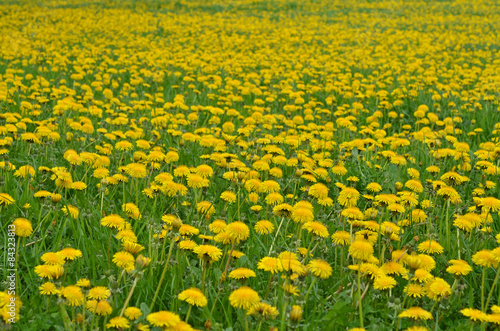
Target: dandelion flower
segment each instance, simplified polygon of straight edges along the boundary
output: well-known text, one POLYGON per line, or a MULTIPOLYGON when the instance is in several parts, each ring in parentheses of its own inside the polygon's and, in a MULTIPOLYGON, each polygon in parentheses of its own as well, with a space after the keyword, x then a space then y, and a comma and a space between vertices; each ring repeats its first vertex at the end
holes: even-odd
POLYGON ((209 216, 213 215, 216 211, 215 208, 211 202, 207 201, 200 201, 196 206, 196 210, 201 214, 205 214, 203 215, 209 216))
POLYGON ((109 228, 113 229, 113 228, 121 230, 124 229, 125 225, 125 220, 120 216, 115 214, 111 214, 101 219, 100 224, 109 228))
POLYGON ((274 214, 279 217, 290 218, 292 215, 293 209, 294 211, 293 207, 288 204, 284 203, 278 205, 273 208, 273 214, 274 214))
POLYGON ((125 309, 124 316, 133 321, 140 317, 142 314, 141 310, 139 308, 135 307, 129 307, 125 309))
POLYGON ((493 266, 495 269, 498 265, 499 261, 496 260, 491 250, 485 250, 487 249, 479 251, 477 253, 472 256, 472 261, 476 264, 483 267, 487 267, 488 268, 493 266))
POLYGON ((106 328, 115 328, 120 330, 129 329, 130 327, 130 323, 128 319, 124 317, 115 317, 111 319, 110 319, 108 323, 106 324, 106 328))
POLYGON ((194 249, 194 253, 196 253, 200 259, 203 259, 212 262, 218 261, 222 255, 222 251, 218 248, 214 246, 210 245, 200 245, 195 248, 194 249))
POLYGON ((451 265, 445 270, 449 273, 456 275, 466 275, 472 271, 472 268, 466 261, 462 260, 450 260, 449 262, 451 265))
POLYGON ((5 193, 0 193, 0 206, 5 205, 9 205, 14 203, 15 201, 9 194, 5 193))
POLYGON ((360 194, 355 188, 347 187, 343 189, 342 189, 339 195, 338 200, 339 204, 345 207, 355 207, 360 196, 360 194))
POLYGON ((242 279, 244 280, 252 277, 256 277, 256 275, 254 271, 250 269, 246 268, 238 268, 229 273, 229 278, 240 280, 242 279))
POLYGON ((44 254, 40 257, 41 261, 48 265, 64 265, 65 261, 64 257, 62 256, 61 255, 61 254, 53 252, 49 252, 44 254))
POLYGON ((409 296, 415 298, 420 298, 424 296, 425 294, 425 290, 423 286, 419 284, 413 283, 409 283, 404 289, 405 293, 409 296))
POLYGON ((257 233, 262 235, 269 234, 273 233, 275 228, 274 224, 271 222, 267 220, 260 220, 255 224, 254 228, 257 233))
POLYGON ((150 313, 147 317, 147 321, 153 325, 154 326, 158 327, 169 328, 173 327, 179 323, 181 322, 181 321, 180 317, 176 314, 168 311, 161 311, 154 313, 150 313))
POLYGON ((313 221, 314 222, 309 222, 304 225, 303 228, 314 235, 320 237, 325 238, 329 236, 328 229, 321 222, 313 221))
POLYGON ((345 246, 349 245, 351 242, 351 237, 349 233, 341 230, 336 232, 331 237, 333 242, 338 245, 345 246))
POLYGON ((45 295, 54 295, 59 293, 59 291, 57 289, 56 285, 50 282, 46 282, 39 287, 40 293, 40 294, 45 295))
POLYGON ((427 253, 432 254, 434 253, 441 254, 444 252, 444 248, 437 242, 434 240, 428 240, 419 244, 417 248, 419 252, 427 253))
POLYGON ((65 287, 60 290, 60 296, 64 297, 67 301, 70 307, 71 306, 79 306, 83 304, 84 300, 84 295, 82 292, 80 287, 74 285, 70 285, 70 286, 65 287))
POLYGON ((302 308, 298 305, 293 305, 291 310, 290 313, 290 319, 292 319, 292 321, 297 322, 301 320, 303 311, 302 308))
POLYGON ((232 203, 236 202, 237 199, 236 194, 230 191, 224 191, 226 192, 222 192, 220 196, 221 199, 227 202, 232 203))
POLYGON ((63 257, 66 261, 74 260, 83 256, 82 252, 79 250, 69 247, 67 247, 58 252, 59 255, 63 257))
POLYGON ((493 197, 486 197, 481 200, 480 206, 481 206, 483 211, 487 213, 490 212, 496 212, 500 210, 500 200, 493 197))
POLYGON ((360 240, 354 240, 356 241, 352 242, 349 248, 349 252, 353 258, 363 260, 368 260, 373 253, 374 251, 372 244, 371 245, 368 241, 360 240))
POLYGON ((104 300, 108 298, 111 294, 110 290, 107 288, 103 286, 96 286, 89 290, 89 292, 87 295, 87 297, 91 299, 104 300))
POLYGON ((44 264, 35 267, 35 273, 39 276, 43 278, 52 279, 60 279, 64 272, 64 268, 62 266, 58 265, 52 265, 44 264))
POLYGON ((90 300, 86 302, 86 309, 87 309, 91 312, 96 314, 100 316, 107 316, 111 314, 112 312, 112 308, 110 304, 106 301, 104 300, 98 301, 100 300, 90 300))
POLYGON ((308 265, 307 265, 312 274, 317 277, 324 279, 326 279, 330 277, 333 271, 333 270, 329 263, 323 260, 319 259, 315 259, 311 261, 310 261, 308 265))
POLYGON ((187 183, 189 187, 198 189, 199 188, 208 187, 210 182, 209 181, 209 180, 199 175, 195 174, 188 174, 187 177, 187 183))
POLYGON ((488 316, 480 310, 471 308, 465 308, 460 311, 464 316, 468 317, 473 321, 477 321, 484 322, 488 320, 488 316))
POLYGON ((405 317, 410 318, 416 320, 428 320, 433 318, 431 313, 419 307, 411 307, 398 315, 399 318, 403 318, 405 317))
POLYGON ((249 309, 255 304, 260 301, 258 293, 246 285, 235 290, 230 294, 229 299, 231 305, 236 308, 241 308, 245 310, 249 309))
POLYGON ((200 307, 205 307, 207 304, 207 300, 202 291, 197 288, 189 288, 189 289, 182 291, 178 296, 179 300, 186 301, 188 304, 200 307))
POLYGON ((278 259, 273 257, 263 257, 259 262, 257 266, 259 270, 260 269, 269 272, 273 274, 277 273, 277 272, 282 270, 282 268, 280 264, 278 259))
POLYGON ((265 319, 271 320, 276 318, 277 317, 279 313, 277 308, 263 302, 261 302, 254 304, 247 312, 248 315, 262 316, 265 319))
POLYGON ((120 268, 127 269, 125 270, 130 270, 134 269, 135 259, 132 254, 129 253, 125 251, 119 251, 113 255, 113 259, 112 261, 120 268))
POLYGON ((427 292, 427 296, 433 300, 439 300, 443 297, 447 297, 452 294, 451 293, 451 287, 444 279, 437 277, 432 280, 426 283, 425 285, 427 292))
POLYGON ((303 224, 309 222, 313 221, 314 217, 313 211, 309 209, 305 208, 294 208, 291 215, 292 219, 294 222, 303 224))
POLYGON ((393 277, 389 276, 380 276, 375 279, 373 286, 376 289, 381 290, 392 289, 397 283, 395 279, 393 277))
POLYGON ((16 218, 12 224, 14 225, 14 232, 17 236, 22 237, 28 237, 32 234, 33 230, 32 225, 30 221, 24 218, 16 218))
POLYGON ((249 238, 250 232, 249 227, 244 223, 240 221, 236 221, 226 225, 228 226, 224 229, 228 235, 229 239, 233 242, 240 243, 238 242, 244 241, 249 238))
POLYGON ((324 199, 328 197, 328 191, 329 191, 327 186, 323 184, 320 183, 312 185, 309 189, 308 194, 318 199, 324 199))

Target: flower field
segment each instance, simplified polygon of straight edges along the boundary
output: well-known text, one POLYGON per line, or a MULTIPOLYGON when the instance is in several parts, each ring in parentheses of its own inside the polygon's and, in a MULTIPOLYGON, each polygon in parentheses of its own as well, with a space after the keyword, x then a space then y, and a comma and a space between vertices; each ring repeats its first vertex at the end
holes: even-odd
POLYGON ((500 4, 495 1, 215 0, 140 1, 130 0, 3 1, 0 10, 0 330, 496 330, 500 329, 500 197, 498 183, 500 172, 500 4))

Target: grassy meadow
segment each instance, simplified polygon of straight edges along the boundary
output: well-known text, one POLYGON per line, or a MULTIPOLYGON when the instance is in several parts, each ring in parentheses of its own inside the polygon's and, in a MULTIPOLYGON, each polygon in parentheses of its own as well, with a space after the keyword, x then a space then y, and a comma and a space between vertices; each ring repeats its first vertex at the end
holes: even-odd
POLYGON ((132 0, 11 0, 0 3, 0 329, 13 330, 432 330, 500 330, 500 198, 498 184, 500 172, 500 5, 497 1, 241 0, 136 1, 132 0))

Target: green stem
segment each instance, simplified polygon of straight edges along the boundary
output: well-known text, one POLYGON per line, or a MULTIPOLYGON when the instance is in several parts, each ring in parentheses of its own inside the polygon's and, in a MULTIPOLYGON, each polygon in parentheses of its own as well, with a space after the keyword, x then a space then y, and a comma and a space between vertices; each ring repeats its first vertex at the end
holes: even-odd
POLYGON ((488 295, 485 307, 487 309, 492 295, 499 277, 500 273, 500 268, 499 266, 492 286, 488 295))
POLYGON ((110 250, 112 234, 112 230, 110 228, 110 233, 108 243, 107 255, 108 257, 108 271, 110 268, 111 259, 110 254, 110 250))
POLYGON ((158 286, 156 290, 151 304, 149 308, 149 309, 151 312, 154 305, 157 298, 162 284, 167 270, 173 249, 175 238, 174 236, 171 240, 170 245, 170 246, 167 258, 158 286))
POLYGON ((190 305, 190 306, 187 313, 185 320, 186 324, 188 322, 191 310, 192 310, 192 305, 190 305))
POLYGON ((486 269, 487 268, 483 267, 482 275, 481 292, 481 310, 484 314, 485 311, 484 300, 484 289, 485 277, 486 269))
POLYGON ((261 329, 262 324, 263 320, 261 318, 259 324, 257 331, 260 331, 261 329))
POLYGON ((127 297, 123 307, 119 316, 122 317, 126 309, 134 291, 136 286, 139 279, 139 277, 136 277, 134 280, 132 287, 129 292, 128 297, 127 297))
POLYGON ((273 247, 278 235, 280 232, 280 230, 284 220, 284 218, 282 218, 280 223, 276 232, 276 234, 271 245, 268 255, 270 255, 272 251, 273 247))
POLYGON ((344 261, 343 246, 341 246, 341 254, 340 271, 340 280, 344 279, 343 278, 343 267, 344 261))
POLYGON ((313 238, 312 238, 310 243, 307 249, 306 254, 304 258, 304 263, 302 264, 306 264, 308 260, 309 257, 309 253, 311 250, 312 245, 314 241, 315 237, 313 235, 313 238))
POLYGON ((271 273, 266 289, 266 293, 264 297, 265 301, 267 298, 269 293, 270 287, 272 280, 274 277, 273 273, 272 275, 271 273))
POLYGON ((136 206, 139 206, 138 202, 139 200, 139 181, 140 180, 136 179, 136 183, 135 187, 136 193, 136 203, 135 201, 136 206))
POLYGON ((201 290, 204 295, 205 293, 205 282, 207 266, 206 266, 208 262, 207 261, 203 261, 203 270, 202 275, 201 290))
POLYGON ((227 273, 230 261, 231 261, 232 255, 235 245, 234 241, 232 244, 232 245, 228 258, 223 275, 224 279, 227 277, 227 273))
POLYGON ((284 300, 282 308, 281 329, 280 327, 281 331, 284 331, 286 329, 286 325, 285 321, 287 305, 287 300, 284 300))
POLYGON ((304 302, 307 302, 308 297, 312 289, 314 284, 315 284, 317 278, 315 277, 314 277, 308 290, 306 293, 305 297, 304 298, 304 302))
POLYGON ((67 330, 72 330, 71 322, 68 314, 64 306, 63 302, 62 302, 59 304, 64 326, 64 328, 67 330))
POLYGON ((21 246, 20 244, 21 238, 22 237, 18 237, 16 253, 15 260, 15 271, 17 283, 17 287, 16 289, 18 292, 20 296, 22 292, 21 289, 20 277, 18 268, 19 250, 21 246))
POLYGON ((447 242, 447 246, 449 250, 451 246, 451 232, 449 222, 449 212, 450 200, 447 200, 446 213, 446 224, 447 242))
POLYGON ((363 317, 362 303, 361 292, 361 278, 360 273, 361 261, 359 261, 358 266, 358 292, 359 308, 360 320, 360 324, 361 328, 364 328, 363 317))

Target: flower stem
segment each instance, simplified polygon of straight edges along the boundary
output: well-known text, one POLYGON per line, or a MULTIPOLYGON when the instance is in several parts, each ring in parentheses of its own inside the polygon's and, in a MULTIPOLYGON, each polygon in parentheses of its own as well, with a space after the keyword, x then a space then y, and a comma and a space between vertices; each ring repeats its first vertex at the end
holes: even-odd
POLYGON ((190 306, 187 313, 185 320, 186 323, 188 323, 188 318, 189 320, 190 313, 192 309, 192 305, 190 305, 190 306))
POLYGON ((157 298, 162 284, 167 270, 173 249, 175 238, 176 237, 172 237, 168 254, 163 271, 161 275, 159 283, 155 292, 155 294, 152 301, 150 306, 149 308, 150 312, 154 306, 155 302, 157 298))
POLYGON ((358 266, 358 292, 359 308, 360 320, 360 324, 361 328, 364 328, 363 317, 362 303, 361 292, 361 278, 360 273, 361 261, 359 261, 358 266))
POLYGON ((227 277, 227 273, 230 261, 231 261, 232 255, 235 245, 234 241, 232 244, 232 245, 228 258, 223 275, 224 279, 227 277))
POLYGON ((202 274, 201 289, 202 293, 205 294, 205 282, 207 266, 206 266, 208 262, 204 261, 203 264, 203 270, 202 274))
POLYGON ((307 302, 308 297, 312 289, 314 284, 315 284, 317 278, 315 277, 313 277, 313 279, 309 288, 304 298, 304 302, 307 302))
POLYGON ((485 311, 484 300, 484 290, 485 276, 486 268, 483 267, 482 275, 481 292, 481 310, 484 314, 485 311))
POLYGON ((136 286, 139 279, 139 277, 136 277, 134 280, 133 284, 129 292, 128 296, 125 301, 124 305, 119 316, 122 317, 126 309, 134 291, 136 286))
POLYGON ((485 308, 487 309, 492 295, 499 277, 500 273, 500 268, 499 266, 492 286, 489 293, 486 301, 485 308))
POLYGON ((110 264, 111 260, 110 255, 110 250, 112 234, 112 230, 110 230, 110 233, 108 243, 108 248, 107 252, 108 260, 108 269, 110 269, 110 264))

